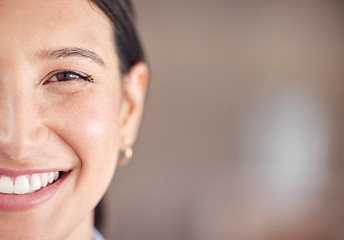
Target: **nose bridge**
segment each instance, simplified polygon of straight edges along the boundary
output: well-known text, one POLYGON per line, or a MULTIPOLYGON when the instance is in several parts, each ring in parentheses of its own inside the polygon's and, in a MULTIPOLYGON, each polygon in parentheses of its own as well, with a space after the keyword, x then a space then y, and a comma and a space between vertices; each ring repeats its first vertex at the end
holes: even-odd
POLYGON ((46 128, 41 124, 38 112, 38 104, 35 103, 34 94, 34 88, 30 89, 27 85, 17 84, 12 82, 7 84, 0 92, 0 114, 1 118, 0 123, 0 151, 12 159, 16 160, 25 158, 25 157, 39 149, 48 139, 48 133, 46 128))

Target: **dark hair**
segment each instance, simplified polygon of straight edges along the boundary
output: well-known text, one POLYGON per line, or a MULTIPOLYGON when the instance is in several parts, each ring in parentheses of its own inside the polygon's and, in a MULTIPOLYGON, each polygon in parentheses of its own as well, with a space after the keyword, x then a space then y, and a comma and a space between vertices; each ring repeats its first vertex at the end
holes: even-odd
POLYGON ((144 54, 141 45, 135 26, 135 13, 132 5, 130 0, 91 0, 97 7, 105 13, 112 23, 114 30, 115 38, 115 42, 120 63, 120 70, 123 75, 129 72, 130 68, 137 63, 145 60, 144 54))

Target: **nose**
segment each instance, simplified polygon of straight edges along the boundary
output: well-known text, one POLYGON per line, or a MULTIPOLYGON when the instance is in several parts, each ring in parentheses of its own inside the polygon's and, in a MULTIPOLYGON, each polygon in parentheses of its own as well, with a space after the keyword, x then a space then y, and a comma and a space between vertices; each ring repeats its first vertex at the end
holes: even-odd
POLYGON ((33 94, 26 89, 15 89, 4 91, 3 88, 0 92, 0 153, 7 155, 11 160, 21 160, 40 149, 48 140, 49 136, 49 131, 41 122, 39 115, 39 111, 38 104, 35 103, 33 94))

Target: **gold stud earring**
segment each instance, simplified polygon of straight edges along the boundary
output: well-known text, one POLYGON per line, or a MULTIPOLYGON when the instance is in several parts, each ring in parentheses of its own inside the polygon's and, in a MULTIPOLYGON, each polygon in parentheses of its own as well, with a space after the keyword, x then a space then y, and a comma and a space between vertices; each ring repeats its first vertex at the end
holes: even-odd
POLYGON ((127 138, 124 145, 127 146, 122 150, 119 151, 119 155, 118 164, 121 166, 127 165, 131 158, 133 154, 133 150, 128 139, 127 138))

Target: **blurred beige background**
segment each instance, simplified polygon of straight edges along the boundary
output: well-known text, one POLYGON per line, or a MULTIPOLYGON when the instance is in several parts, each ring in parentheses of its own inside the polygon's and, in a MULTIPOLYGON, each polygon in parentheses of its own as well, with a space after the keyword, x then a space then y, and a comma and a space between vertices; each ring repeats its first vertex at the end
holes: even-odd
POLYGON ((344 60, 344 1, 297 1, 175 0, 135 0, 139 29, 152 71, 145 113, 139 138, 134 148, 134 157, 128 166, 118 168, 111 187, 106 197, 105 226, 102 230, 107 239, 126 240, 252 240, 278 239, 299 240, 344 240, 344 166, 343 162, 344 60))

